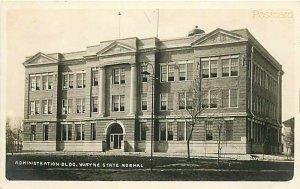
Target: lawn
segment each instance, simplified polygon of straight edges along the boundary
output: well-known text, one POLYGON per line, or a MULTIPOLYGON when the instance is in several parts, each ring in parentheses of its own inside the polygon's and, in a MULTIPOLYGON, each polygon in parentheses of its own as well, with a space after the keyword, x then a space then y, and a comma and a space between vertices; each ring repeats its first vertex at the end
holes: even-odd
POLYGON ((292 179, 295 165, 291 162, 252 161, 230 160, 221 160, 218 167, 216 159, 206 159, 194 158, 187 162, 185 158, 171 157, 154 157, 153 162, 153 172, 150 172, 150 161, 149 157, 128 156, 112 156, 90 155, 20 155, 14 156, 8 155, 6 164, 7 166, 6 175, 9 180, 288 180, 292 179))

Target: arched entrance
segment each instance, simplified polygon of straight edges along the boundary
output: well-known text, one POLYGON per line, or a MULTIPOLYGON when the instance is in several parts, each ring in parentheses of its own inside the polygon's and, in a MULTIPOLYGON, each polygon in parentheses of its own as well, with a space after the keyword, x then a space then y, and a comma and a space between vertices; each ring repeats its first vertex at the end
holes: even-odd
POLYGON ((108 126, 106 134, 107 134, 106 139, 107 145, 107 149, 113 150, 114 149, 123 149, 123 137, 124 133, 123 128, 119 123, 112 123, 112 124, 108 126))

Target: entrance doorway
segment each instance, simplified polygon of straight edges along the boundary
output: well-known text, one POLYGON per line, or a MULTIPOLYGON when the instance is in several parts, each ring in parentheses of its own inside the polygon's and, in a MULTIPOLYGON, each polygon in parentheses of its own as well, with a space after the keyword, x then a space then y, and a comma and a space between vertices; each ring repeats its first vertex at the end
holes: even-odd
POLYGON ((114 149, 122 149, 123 143, 123 129, 118 123, 114 123, 109 127, 107 135, 107 149, 113 150, 114 149))

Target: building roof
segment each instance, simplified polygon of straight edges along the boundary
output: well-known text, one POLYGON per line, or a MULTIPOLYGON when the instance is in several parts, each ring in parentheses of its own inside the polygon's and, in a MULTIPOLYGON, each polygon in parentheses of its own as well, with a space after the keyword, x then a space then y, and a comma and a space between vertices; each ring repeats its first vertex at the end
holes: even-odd
MULTIPOLYGON (((117 45, 123 46, 123 47, 131 50, 156 49, 163 50, 170 49, 186 47, 191 48, 198 46, 222 44, 221 42, 215 44, 211 44, 209 39, 216 37, 216 35, 224 35, 229 39, 228 43, 231 43, 247 41, 267 59, 271 62, 274 67, 283 72, 282 67, 276 59, 261 45, 247 29, 240 29, 228 31, 223 29, 218 28, 206 34, 202 33, 184 37, 169 39, 159 39, 154 37, 152 38, 139 39, 135 37, 131 38, 117 39, 115 40, 103 41, 96 45, 92 46, 88 46, 85 51, 81 51, 65 53, 55 53, 47 54, 48 58, 58 59, 61 61, 81 59, 84 59, 90 56, 95 56, 104 49, 113 48, 117 45)), ((28 63, 29 60, 37 56, 37 54, 27 58, 26 62, 28 63)), ((25 66, 29 64, 24 64, 25 66)))

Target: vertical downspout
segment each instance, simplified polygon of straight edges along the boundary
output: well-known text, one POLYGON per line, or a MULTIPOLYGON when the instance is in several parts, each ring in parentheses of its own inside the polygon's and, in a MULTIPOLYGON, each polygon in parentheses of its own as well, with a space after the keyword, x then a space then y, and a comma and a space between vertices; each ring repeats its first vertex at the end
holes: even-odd
POLYGON ((250 86, 250 112, 252 116, 251 119, 251 131, 250 136, 251 152, 249 153, 252 153, 253 133, 253 123, 254 119, 253 108, 253 56, 254 48, 255 47, 251 46, 251 59, 250 57, 251 64, 251 68, 250 83, 251 83, 250 86))
POLYGON ((277 93, 277 117, 278 115, 277 120, 276 118, 279 128, 277 128, 277 133, 278 131, 277 135, 278 149, 279 151, 279 146, 281 143, 281 138, 280 140, 281 134, 281 133, 279 129, 280 127, 281 129, 281 74, 279 69, 278 73, 277 84, 278 84, 277 89, 278 90, 277 93))

